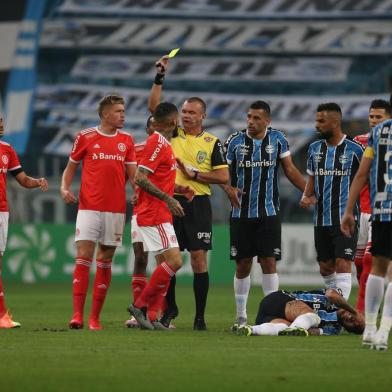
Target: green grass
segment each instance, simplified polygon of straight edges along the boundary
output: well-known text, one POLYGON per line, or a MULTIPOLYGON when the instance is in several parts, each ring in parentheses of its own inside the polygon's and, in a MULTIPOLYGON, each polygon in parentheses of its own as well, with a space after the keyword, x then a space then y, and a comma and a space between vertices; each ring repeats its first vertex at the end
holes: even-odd
MULTIPOLYGON (((6 285, 7 301, 17 321, 22 322, 22 329, 0 330, 0 391, 7 391, 234 391, 372 391, 389 391, 391 387, 392 351, 378 352, 361 348, 359 336, 345 334, 337 337, 237 337, 227 331, 234 318, 234 301, 231 287, 211 287, 206 319, 209 331, 195 333, 192 329, 194 303, 191 286, 178 286, 177 293, 180 315, 176 322, 177 330, 170 332, 144 331, 126 329, 122 326, 128 316, 125 311, 129 298, 129 286, 122 284, 112 284, 102 317, 104 331, 68 330, 67 323, 71 315, 70 285, 6 285)), ((253 320, 259 302, 260 288, 253 288, 248 305, 249 314, 253 320)))

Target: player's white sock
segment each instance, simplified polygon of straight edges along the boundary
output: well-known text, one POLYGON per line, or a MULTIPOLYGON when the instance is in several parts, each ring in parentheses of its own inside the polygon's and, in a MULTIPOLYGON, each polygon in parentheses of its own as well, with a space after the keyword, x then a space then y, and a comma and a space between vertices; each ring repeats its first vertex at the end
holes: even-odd
POLYGON ((247 313, 246 309, 247 305, 247 301, 251 284, 250 276, 246 277, 247 278, 240 279, 234 276, 234 288, 236 307, 236 312, 237 318, 242 317, 247 318, 247 313))
POLYGON ((371 274, 370 273, 366 284, 365 299, 365 318, 366 326, 374 326, 376 325, 378 313, 380 306, 384 293, 384 278, 382 277, 371 274))
POLYGON ((264 296, 266 296, 271 293, 279 290, 279 278, 277 273, 269 274, 264 274, 263 272, 261 283, 264 294, 264 296))
POLYGON ((263 323, 263 324, 252 326, 252 334, 255 335, 263 335, 278 336, 278 333, 288 327, 286 324, 282 323, 263 323))
POLYGON ((336 288, 340 289, 342 292, 343 297, 344 297, 347 301, 350 295, 352 283, 352 278, 351 273, 337 273, 336 276, 336 288))
POLYGON ((392 283, 391 281, 388 285, 384 295, 384 300, 383 311, 380 325, 380 329, 384 330, 389 332, 392 326, 392 283))
POLYGON ((317 327, 321 321, 319 316, 317 314, 309 312, 310 313, 303 314, 299 316, 293 321, 289 327, 292 328, 302 328, 308 330, 308 329, 313 327, 317 327))
POLYGON ((325 284, 326 288, 336 288, 336 272, 333 273, 333 274, 326 276, 322 276, 323 279, 325 284))

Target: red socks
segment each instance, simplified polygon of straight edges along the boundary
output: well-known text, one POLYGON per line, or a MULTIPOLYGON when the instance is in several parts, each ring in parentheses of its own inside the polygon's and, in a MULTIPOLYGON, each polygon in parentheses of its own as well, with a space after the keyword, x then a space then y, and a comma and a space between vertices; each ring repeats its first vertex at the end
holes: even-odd
POLYGON ((98 320, 102 308, 105 300, 108 289, 110 285, 112 272, 111 267, 112 260, 96 260, 96 274, 94 282, 92 306, 90 316, 89 318, 92 319, 98 320))
MULTIPOLYGON (((156 267, 147 285, 135 303, 135 306, 139 308, 146 307, 152 307, 153 312, 158 303, 162 304, 163 298, 166 293, 168 287, 170 283, 170 279, 176 272, 170 265, 165 262, 156 267)), ((155 318, 151 319, 154 320, 155 318)))
POLYGON ((4 294, 2 280, 1 274, 0 276, 0 317, 1 317, 5 314, 7 310, 5 305, 4 294))
POLYGON ((77 313, 81 314, 83 317, 84 306, 89 284, 89 276, 92 259, 82 258, 78 257, 76 260, 75 268, 73 276, 73 302, 74 314, 77 313))
POLYGON ((367 251, 364 256, 363 259, 363 265, 362 272, 360 277, 359 286, 358 296, 356 304, 356 309, 361 312, 363 313, 364 311, 366 285, 370 272, 372 265, 372 254, 367 251))
POLYGON ((134 274, 132 277, 132 281, 131 286, 132 284, 133 302, 135 303, 146 286, 147 284, 147 278, 145 274, 134 274))

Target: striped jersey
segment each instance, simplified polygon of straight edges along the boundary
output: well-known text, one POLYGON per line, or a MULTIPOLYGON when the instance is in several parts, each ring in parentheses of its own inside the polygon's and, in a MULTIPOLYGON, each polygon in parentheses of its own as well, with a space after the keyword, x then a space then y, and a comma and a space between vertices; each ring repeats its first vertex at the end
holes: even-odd
POLYGON ((368 143, 368 148, 364 155, 373 159, 370 172, 370 190, 372 206, 372 220, 376 221, 387 222, 392 221, 392 120, 389 119, 374 127, 371 132, 368 143))
POLYGON ((333 305, 325 294, 326 289, 321 289, 319 290, 286 292, 286 294, 292 297, 296 300, 299 300, 305 303, 312 308, 315 312, 320 317, 321 321, 318 327, 323 329, 323 335, 334 335, 338 334, 343 330, 338 320, 337 307, 333 305))
MULTIPOLYGON (((329 146, 325 140, 319 140, 314 142, 309 146, 307 162, 307 172, 310 176, 314 176, 314 191, 317 201, 314 211, 314 226, 332 226, 339 225, 344 212, 348 197, 350 186, 357 171, 364 151, 360 145, 345 135, 337 146, 329 146)), ((355 206, 354 216, 358 217, 358 206, 355 206)))
POLYGON ((244 192, 239 195, 240 208, 232 208, 232 218, 257 218, 265 216, 273 216, 279 213, 280 207, 278 181, 278 171, 280 160, 285 157, 290 155, 289 145, 285 135, 282 131, 271 128, 267 128, 266 134, 262 140, 255 139, 248 136, 246 130, 239 131, 232 134, 225 143, 226 158, 229 165, 231 181, 232 186, 240 189, 244 192))

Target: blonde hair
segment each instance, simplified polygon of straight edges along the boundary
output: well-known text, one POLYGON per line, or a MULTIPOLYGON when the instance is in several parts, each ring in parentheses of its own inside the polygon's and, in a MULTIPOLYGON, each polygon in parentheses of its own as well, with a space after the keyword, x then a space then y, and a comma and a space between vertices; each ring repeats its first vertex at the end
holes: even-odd
POLYGON ((116 104, 120 104, 124 105, 125 103, 124 98, 118 95, 106 95, 108 96, 104 96, 99 102, 98 107, 98 113, 100 118, 102 117, 102 113, 104 109, 108 106, 114 105, 116 104))

